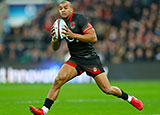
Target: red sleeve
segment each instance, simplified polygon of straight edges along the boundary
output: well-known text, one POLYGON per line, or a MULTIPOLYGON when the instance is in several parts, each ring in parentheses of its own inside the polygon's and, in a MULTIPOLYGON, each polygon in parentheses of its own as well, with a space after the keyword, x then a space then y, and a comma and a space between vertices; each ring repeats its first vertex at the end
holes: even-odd
POLYGON ((83 33, 85 34, 86 33, 90 30, 93 29, 92 25, 89 23, 88 23, 86 28, 83 29, 83 33))

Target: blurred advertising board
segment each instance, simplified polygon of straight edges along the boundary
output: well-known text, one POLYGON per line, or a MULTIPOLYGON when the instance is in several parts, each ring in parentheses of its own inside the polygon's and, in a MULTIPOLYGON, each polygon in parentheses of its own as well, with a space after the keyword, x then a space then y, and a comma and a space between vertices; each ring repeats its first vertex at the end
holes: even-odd
MULTIPOLYGON (((41 66, 41 64, 38 66, 34 66, 33 64, 29 64, 29 66, 28 67, 24 65, 25 66, 20 66, 20 65, 16 67, 7 66, 7 67, 0 66, 0 83, 53 83, 56 77, 57 76, 60 69, 63 64, 64 63, 55 62, 54 63, 46 64, 43 63, 41 66)), ((67 83, 89 83, 94 82, 93 78, 89 76, 84 72, 84 73, 74 78, 67 83)), ((104 67, 104 69, 108 75, 108 68, 106 67, 104 67)))
MULTIPOLYGON (((11 67, 6 68, 2 67, 0 69, 0 83, 53 83, 55 79, 55 78, 57 75, 60 68, 60 65, 56 65, 51 68, 43 69, 15 69, 11 67)), ((71 83, 88 83, 94 81, 90 78, 92 77, 87 76, 86 73, 81 74, 83 75, 78 76, 70 81, 68 82, 71 83)))

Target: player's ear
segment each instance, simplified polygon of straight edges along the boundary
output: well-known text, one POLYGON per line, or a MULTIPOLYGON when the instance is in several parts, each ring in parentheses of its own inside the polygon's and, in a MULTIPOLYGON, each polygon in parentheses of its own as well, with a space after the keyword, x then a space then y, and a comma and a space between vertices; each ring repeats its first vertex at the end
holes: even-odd
POLYGON ((73 12, 73 8, 71 8, 71 12, 73 12))

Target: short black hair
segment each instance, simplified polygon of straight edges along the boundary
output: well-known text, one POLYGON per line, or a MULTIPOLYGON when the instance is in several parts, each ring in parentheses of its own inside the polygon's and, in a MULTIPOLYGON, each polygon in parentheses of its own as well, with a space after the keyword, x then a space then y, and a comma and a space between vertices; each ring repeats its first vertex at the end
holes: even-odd
POLYGON ((66 2, 70 4, 71 8, 72 7, 72 3, 71 2, 67 0, 64 0, 57 5, 59 5, 66 2))

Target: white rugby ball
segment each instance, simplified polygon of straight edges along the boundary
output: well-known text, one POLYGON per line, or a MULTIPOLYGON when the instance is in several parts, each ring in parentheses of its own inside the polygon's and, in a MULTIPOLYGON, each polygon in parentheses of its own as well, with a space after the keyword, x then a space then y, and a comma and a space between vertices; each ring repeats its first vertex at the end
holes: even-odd
POLYGON ((64 38, 65 34, 61 32, 65 32, 65 30, 61 29, 66 27, 63 25, 66 25, 65 21, 62 19, 60 18, 55 21, 53 26, 54 26, 55 31, 55 35, 56 39, 61 40, 64 38))

